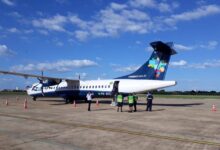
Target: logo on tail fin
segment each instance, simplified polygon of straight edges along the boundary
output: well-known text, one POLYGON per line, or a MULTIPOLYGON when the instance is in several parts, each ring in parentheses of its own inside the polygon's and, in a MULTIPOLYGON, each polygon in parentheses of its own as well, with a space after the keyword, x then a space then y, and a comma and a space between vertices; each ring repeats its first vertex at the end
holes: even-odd
POLYGON ((167 63, 163 60, 160 61, 159 57, 155 58, 152 58, 149 62, 148 68, 149 66, 149 68, 153 68, 155 72, 155 77, 158 78, 159 78, 161 73, 165 72, 165 69, 167 65, 167 63))

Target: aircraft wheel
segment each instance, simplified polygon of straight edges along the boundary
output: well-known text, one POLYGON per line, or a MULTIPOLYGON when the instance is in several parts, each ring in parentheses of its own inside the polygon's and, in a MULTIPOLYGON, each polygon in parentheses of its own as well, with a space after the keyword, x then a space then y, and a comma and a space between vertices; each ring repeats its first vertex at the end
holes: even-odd
POLYGON ((69 103, 69 99, 67 98, 65 98, 65 104, 68 104, 69 103))
POLYGON ((36 97, 31 98, 34 100, 32 101, 36 101, 36 97))

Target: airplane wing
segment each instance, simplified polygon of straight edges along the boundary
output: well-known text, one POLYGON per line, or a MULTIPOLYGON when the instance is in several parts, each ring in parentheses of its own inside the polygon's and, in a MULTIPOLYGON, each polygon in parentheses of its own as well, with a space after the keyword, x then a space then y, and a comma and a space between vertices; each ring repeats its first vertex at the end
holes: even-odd
POLYGON ((57 82, 62 82, 60 81, 64 80, 68 82, 77 82, 80 80, 75 80, 71 79, 63 78, 50 77, 37 75, 31 74, 19 73, 17 72, 3 71, 0 70, 0 74, 5 74, 10 75, 21 76, 25 78, 30 78, 28 77, 36 78, 40 80, 53 80, 57 82))

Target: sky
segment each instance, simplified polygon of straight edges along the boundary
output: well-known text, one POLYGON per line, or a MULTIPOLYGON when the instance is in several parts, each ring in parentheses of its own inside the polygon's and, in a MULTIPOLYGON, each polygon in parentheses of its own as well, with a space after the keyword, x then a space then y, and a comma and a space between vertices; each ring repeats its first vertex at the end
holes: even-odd
MULTIPOLYGON (((165 80, 176 80, 178 85, 165 90, 209 90, 220 91, 220 82, 219 78, 220 70, 220 53, 219 49, 220 35, 220 1, 216 0, 195 0, 191 1, 179 0, 96 0, 82 0, 78 1, 66 0, 46 0, 42 1, 34 0, 0 0, 0 70, 5 70, 33 74, 41 74, 42 69, 45 76, 72 78, 76 80, 80 74, 81 80, 100 79, 110 79, 131 73, 148 60, 152 52, 149 43, 154 41, 173 42, 174 48, 179 54, 172 56, 165 80)), ((27 79, 6 75, 0 75, 0 89, 13 89, 17 87, 24 89, 26 86, 38 81, 35 79, 27 79)))

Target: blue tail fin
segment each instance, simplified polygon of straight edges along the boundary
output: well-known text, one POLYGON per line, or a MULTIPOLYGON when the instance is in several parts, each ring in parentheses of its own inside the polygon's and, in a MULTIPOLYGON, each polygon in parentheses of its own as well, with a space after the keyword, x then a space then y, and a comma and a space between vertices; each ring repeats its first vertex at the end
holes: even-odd
POLYGON ((116 78, 119 79, 141 79, 158 80, 163 80, 165 77, 168 66, 170 59, 171 55, 177 54, 176 53, 176 51, 172 48, 173 44, 171 43, 164 43, 160 41, 150 43, 154 50, 149 60, 144 64, 136 71, 135 72, 124 76, 116 78))

